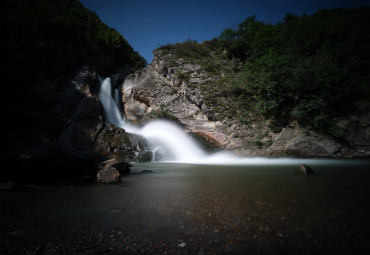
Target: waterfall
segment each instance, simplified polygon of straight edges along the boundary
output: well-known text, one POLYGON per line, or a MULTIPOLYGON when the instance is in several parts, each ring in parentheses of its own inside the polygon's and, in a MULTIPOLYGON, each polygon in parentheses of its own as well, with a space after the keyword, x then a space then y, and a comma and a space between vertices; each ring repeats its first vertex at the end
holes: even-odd
POLYGON ((125 121, 117 105, 118 93, 117 91, 113 97, 110 78, 105 78, 101 83, 99 98, 103 106, 107 120, 119 127, 124 129, 128 132, 141 135, 146 138, 147 141, 152 148, 153 154, 153 159, 159 161, 166 160, 166 161, 189 162, 201 160, 201 159, 206 157, 206 154, 195 141, 194 141, 182 130, 174 124, 167 121, 159 120, 152 121, 141 128, 136 127, 136 126, 125 121))
POLYGON ((111 83, 110 78, 105 78, 101 83, 101 85, 99 93, 99 99, 103 106, 107 120, 108 121, 114 124, 119 127, 123 128, 125 126, 125 122, 117 105, 112 96, 112 94, 111 83))
MULTIPOLYGON (((210 155, 203 151, 199 145, 187 135, 184 131, 174 124, 168 121, 158 120, 153 121, 140 128, 130 123, 125 121, 112 95, 112 91, 110 77, 102 80, 99 94, 99 98, 104 108, 107 120, 119 127, 124 129, 128 132, 142 135, 148 142, 152 149, 153 157, 153 161, 166 161, 186 163, 207 164, 230 165, 297 165, 301 163, 307 163, 311 165, 316 164, 332 164, 334 160, 314 159, 295 159, 287 158, 269 159, 261 157, 247 158, 242 158, 230 152, 218 152, 210 155)), ((339 164, 343 164, 343 161, 338 160, 339 164)), ((114 96, 116 100, 118 96, 114 96)))

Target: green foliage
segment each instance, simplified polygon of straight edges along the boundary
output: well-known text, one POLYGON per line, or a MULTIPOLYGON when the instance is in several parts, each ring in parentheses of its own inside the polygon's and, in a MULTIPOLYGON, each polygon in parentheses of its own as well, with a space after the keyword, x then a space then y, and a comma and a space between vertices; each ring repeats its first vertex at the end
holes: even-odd
POLYGON ((335 122, 331 120, 337 116, 344 116, 348 113, 368 110, 370 94, 370 77, 368 73, 370 68, 370 8, 329 10, 321 11, 311 16, 303 15, 301 17, 288 13, 282 22, 275 25, 266 24, 256 21, 255 17, 250 17, 240 24, 237 30, 225 29, 218 38, 218 46, 228 51, 228 55, 233 67, 233 71, 237 72, 230 84, 237 100, 245 100, 245 109, 252 108, 255 114, 262 115, 266 118, 274 119, 277 124, 284 125, 295 120, 300 123, 322 131, 331 132, 336 129, 335 122), (236 64, 238 58, 244 62, 244 66, 240 72, 236 64))
POLYGON ((162 50, 172 51, 177 55, 181 57, 186 57, 192 59, 192 58, 196 59, 208 56, 210 55, 210 53, 209 49, 205 46, 201 44, 198 44, 196 41, 188 40, 182 43, 170 44, 168 44, 164 45, 158 48, 162 50))
POLYGON ((190 77, 189 73, 180 72, 182 71, 179 69, 177 69, 175 73, 177 77, 181 80, 186 81, 188 82, 190 78, 190 77))

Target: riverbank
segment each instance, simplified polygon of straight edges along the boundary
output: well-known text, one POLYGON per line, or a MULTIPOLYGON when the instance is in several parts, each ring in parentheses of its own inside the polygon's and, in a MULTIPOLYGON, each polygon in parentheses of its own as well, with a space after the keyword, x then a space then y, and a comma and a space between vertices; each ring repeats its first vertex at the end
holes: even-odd
POLYGON ((225 166, 175 164, 137 164, 131 169, 134 174, 150 168, 154 173, 129 175, 124 177, 122 184, 111 186, 89 185, 40 187, 36 186, 21 189, 17 192, 0 193, 0 213, 1 217, 0 236, 0 253, 5 254, 246 254, 367 254, 370 250, 367 240, 370 238, 369 203, 370 188, 367 182, 369 176, 368 165, 324 164, 310 164, 315 172, 314 176, 306 176, 293 174, 296 165, 283 164, 278 166, 274 165, 225 166))

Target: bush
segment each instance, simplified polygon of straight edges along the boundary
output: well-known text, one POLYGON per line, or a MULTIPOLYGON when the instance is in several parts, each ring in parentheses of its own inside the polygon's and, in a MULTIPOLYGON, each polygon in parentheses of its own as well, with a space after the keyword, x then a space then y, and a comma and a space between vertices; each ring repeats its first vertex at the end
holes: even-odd
POLYGON ((160 50, 174 51, 175 54, 181 57, 196 58, 200 58, 205 57, 210 55, 210 53, 209 49, 205 46, 201 44, 198 44, 196 41, 188 40, 182 43, 170 44, 169 44, 159 47, 160 50))
POLYGON ((367 72, 370 68, 370 34, 364 31, 370 31, 370 8, 366 7, 352 10, 344 9, 320 11, 311 16, 304 15, 300 17, 288 13, 282 22, 275 25, 261 23, 250 17, 240 24, 237 30, 227 29, 223 31, 218 39, 219 45, 227 49, 233 70, 236 74, 230 84, 237 100, 245 100, 246 111, 252 109, 256 114, 271 119, 283 126, 292 121, 302 124, 327 133, 336 129, 335 121, 328 121, 338 116, 343 116, 358 111, 365 111, 369 109, 370 104, 366 103, 370 97, 370 77, 367 72), (238 58, 245 62, 244 67, 238 72, 238 58))

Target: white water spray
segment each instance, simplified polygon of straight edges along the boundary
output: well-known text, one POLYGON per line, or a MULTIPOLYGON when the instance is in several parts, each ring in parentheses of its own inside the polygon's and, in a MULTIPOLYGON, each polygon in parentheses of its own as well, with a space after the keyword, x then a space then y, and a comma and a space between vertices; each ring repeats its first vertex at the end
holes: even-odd
POLYGON ((101 83, 101 85, 99 93, 99 98, 103 106, 107 120, 108 121, 114 124, 119 127, 123 128, 125 124, 125 122, 117 105, 112 96, 112 94, 111 83, 110 78, 105 78, 101 83))
POLYGON ((167 121, 163 121, 157 120, 150 123, 141 128, 139 128, 125 121, 116 103, 117 97, 117 91, 113 99, 110 78, 106 78, 101 83, 99 98, 103 106, 107 120, 119 127, 124 129, 128 132, 139 134, 146 138, 151 147, 154 154, 153 158, 157 160, 163 160, 183 162, 191 162, 196 160, 200 160, 206 156, 206 153, 193 141, 190 138, 185 132, 175 125, 167 121))
MULTIPOLYGON (((127 132, 139 134, 146 138, 147 141, 152 148, 153 156, 153 161, 166 161, 184 163, 209 164, 230 165, 297 165, 301 163, 307 163, 311 165, 316 164, 323 164, 327 163, 333 164, 333 160, 317 159, 291 159, 287 158, 269 159, 260 157, 256 158, 242 158, 229 152, 219 152, 210 155, 203 151, 198 144, 194 141, 182 130, 177 126, 167 121, 157 120, 150 123, 141 128, 136 127, 136 126, 125 121, 117 105, 117 91, 114 99, 112 96, 112 91, 110 78, 101 81, 101 86, 99 94, 99 98, 104 108, 107 120, 117 126, 126 130, 127 132)), ((339 162, 343 165, 343 160, 339 162)))

